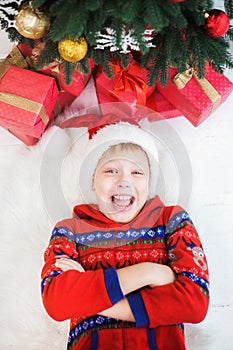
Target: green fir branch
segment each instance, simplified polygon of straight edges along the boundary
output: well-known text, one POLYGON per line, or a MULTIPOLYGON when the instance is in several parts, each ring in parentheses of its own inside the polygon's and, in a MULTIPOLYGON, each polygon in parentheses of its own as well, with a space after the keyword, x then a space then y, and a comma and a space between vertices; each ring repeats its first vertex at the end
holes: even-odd
POLYGON ((74 74, 76 66, 74 63, 66 62, 68 61, 63 61, 61 65, 61 68, 63 73, 65 77, 65 82, 68 86, 69 85, 72 83, 72 78, 74 74))
MULTIPOLYGON (((33 7, 43 7, 51 13, 51 29, 47 36, 39 40, 45 43, 45 47, 38 58, 41 67, 55 60, 60 58, 57 49, 57 43, 65 38, 75 39, 83 34, 88 42, 88 52, 86 57, 78 63, 85 73, 89 69, 88 59, 92 58, 95 64, 102 67, 108 77, 113 77, 112 59, 117 59, 123 67, 127 67, 129 60, 129 55, 121 52, 121 48, 115 52, 110 52, 109 48, 96 50, 96 33, 103 30, 108 26, 116 31, 116 45, 120 48, 122 28, 131 29, 133 37, 140 48, 140 52, 131 50, 131 54, 141 65, 149 70, 148 81, 150 86, 159 81, 164 85, 168 81, 169 67, 173 66, 182 72, 188 63, 192 63, 200 75, 204 74, 205 65, 208 60, 217 71, 223 72, 226 67, 233 68, 232 55, 229 52, 230 43, 233 39, 233 27, 231 26, 225 36, 220 38, 212 38, 205 33, 204 26, 205 20, 204 11, 210 11, 214 5, 214 0, 187 0, 177 4, 166 0, 134 0, 130 1, 122 0, 33 0, 33 7), (157 46, 149 49, 143 40, 142 34, 146 28, 154 28, 156 33, 152 43, 157 46)), ((24 38, 13 28, 8 28, 5 22, 1 20, 1 27, 8 32, 10 40, 25 43, 32 48, 39 42, 24 38)), ((67 77, 67 81, 71 81, 74 68, 77 63, 72 64, 63 61, 64 73, 67 77)), ((233 18, 233 0, 223 0, 228 17, 233 18)))
POLYGON ((228 37, 230 41, 233 41, 233 26, 230 26, 228 31, 226 35, 226 37, 228 37))
POLYGON ((46 5, 46 2, 49 2, 46 0, 34 0, 32 3, 33 7, 37 8, 43 6, 41 5, 46 5))
POLYGON ((224 0, 224 4, 226 12, 230 19, 233 19, 233 0, 224 0))
POLYGON ((154 28, 156 32, 160 32, 163 28, 168 26, 169 24, 169 18, 165 16, 163 12, 161 7, 159 5, 159 1, 149 0, 144 2, 145 10, 144 9, 145 17, 146 18, 148 23, 154 28))
POLYGON ((37 69, 41 69, 46 66, 50 64, 56 60, 58 56, 57 46, 55 42, 51 41, 47 41, 45 48, 41 51, 39 56, 37 57, 37 61, 35 65, 36 70, 37 69))

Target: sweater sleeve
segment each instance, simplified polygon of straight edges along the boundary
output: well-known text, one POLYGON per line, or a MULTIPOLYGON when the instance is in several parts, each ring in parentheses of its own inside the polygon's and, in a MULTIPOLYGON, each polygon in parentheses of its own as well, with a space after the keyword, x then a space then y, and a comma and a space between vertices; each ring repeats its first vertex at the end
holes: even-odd
POLYGON ((198 323, 202 321, 207 313, 209 301, 209 289, 208 270, 206 258, 199 236, 187 212, 183 211, 180 207, 175 207, 175 212, 169 220, 166 226, 165 235, 170 266, 176 274, 177 277, 174 283, 169 284, 152 288, 147 287, 133 293, 127 297, 136 321, 136 326, 141 327, 153 327, 172 324, 177 324, 185 322, 194 323, 198 323))
POLYGON ((71 270, 64 272, 60 269, 55 267, 56 258, 61 255, 65 255, 79 263, 79 257, 76 247, 75 236, 72 230, 72 224, 68 220, 60 223, 54 228, 49 245, 45 251, 44 256, 45 263, 41 273, 42 279, 41 288, 44 307, 50 316, 55 320, 60 321, 76 317, 88 317, 98 313, 112 306, 119 301, 124 298, 119 282, 116 270, 114 268, 102 269, 94 271, 79 272, 75 270, 71 270))

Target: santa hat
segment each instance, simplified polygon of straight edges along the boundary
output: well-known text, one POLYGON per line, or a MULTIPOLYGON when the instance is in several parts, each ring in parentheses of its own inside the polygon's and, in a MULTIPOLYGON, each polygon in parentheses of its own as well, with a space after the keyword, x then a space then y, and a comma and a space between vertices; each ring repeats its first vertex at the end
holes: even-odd
POLYGON ((80 195, 82 196, 82 202, 91 204, 96 204, 97 202, 94 190, 92 189, 93 177, 97 164, 102 156, 109 147, 122 143, 132 143, 138 145, 144 150, 148 157, 150 165, 149 197, 152 198, 156 195, 156 186, 159 168, 158 163, 158 152, 155 137, 151 134, 141 128, 137 122, 130 120, 119 121, 119 117, 117 122, 115 122, 111 119, 112 124, 107 124, 100 123, 98 127, 92 125, 92 127, 89 131, 89 141, 88 141, 85 149, 85 153, 81 162, 78 182, 79 184, 80 195))

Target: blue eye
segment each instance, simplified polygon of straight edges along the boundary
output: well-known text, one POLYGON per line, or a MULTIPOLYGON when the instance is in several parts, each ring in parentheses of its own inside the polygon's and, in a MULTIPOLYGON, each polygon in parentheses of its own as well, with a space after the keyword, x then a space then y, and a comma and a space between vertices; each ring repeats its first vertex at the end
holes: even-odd
POLYGON ((117 170, 116 169, 108 169, 103 172, 105 173, 113 174, 117 173, 117 170))
POLYGON ((136 175, 140 175, 143 176, 144 174, 144 172, 139 170, 134 170, 136 171, 131 172, 136 175))

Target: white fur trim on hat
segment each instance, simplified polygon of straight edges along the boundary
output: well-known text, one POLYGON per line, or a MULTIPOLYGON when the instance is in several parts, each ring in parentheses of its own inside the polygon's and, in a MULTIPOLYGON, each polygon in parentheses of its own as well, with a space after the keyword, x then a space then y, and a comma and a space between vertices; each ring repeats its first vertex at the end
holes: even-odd
POLYGON ((95 204, 97 203, 95 193, 92 187, 92 181, 94 172, 99 161, 105 151, 111 146, 121 143, 133 143, 139 145, 146 153, 149 159, 150 165, 150 176, 149 197, 152 198, 156 195, 156 186, 158 175, 158 152, 155 139, 152 135, 142 129, 138 126, 124 122, 121 122, 105 126, 98 131, 88 143, 80 168, 79 179, 79 188, 83 203, 95 204))

